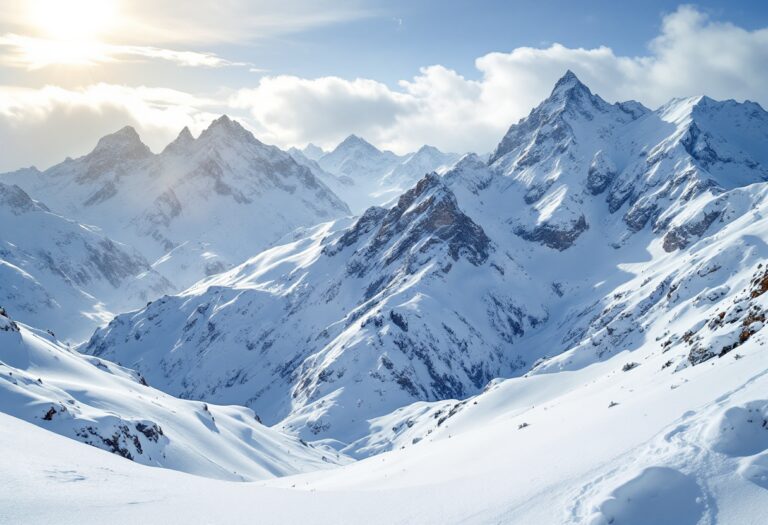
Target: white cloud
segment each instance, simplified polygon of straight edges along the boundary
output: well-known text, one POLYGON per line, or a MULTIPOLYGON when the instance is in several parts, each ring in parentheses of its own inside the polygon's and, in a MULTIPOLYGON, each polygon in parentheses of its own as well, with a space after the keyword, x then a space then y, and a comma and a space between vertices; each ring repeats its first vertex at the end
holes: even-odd
POLYGON ((412 79, 402 81, 394 88, 374 80, 331 77, 308 79, 292 76, 265 76, 255 86, 202 98, 175 91, 101 85, 65 95, 47 89, 40 96, 44 103, 18 101, 10 114, 2 108, 17 95, 0 90, 0 140, 12 153, 2 161, 7 169, 10 161, 44 164, 93 145, 100 135, 134 122, 158 146, 188 123, 197 130, 215 114, 225 111, 242 120, 264 141, 282 146, 301 145, 310 141, 330 147, 349 133, 357 133, 380 145, 404 152, 429 143, 450 151, 490 151, 508 128, 548 94, 557 78, 570 68, 596 92, 609 101, 636 99, 654 108, 673 97, 705 93, 716 98, 752 99, 768 105, 768 29, 749 31, 731 24, 714 22, 692 7, 684 6, 664 18, 660 34, 650 43, 646 57, 617 56, 610 48, 575 49, 556 44, 543 48, 518 48, 508 53, 490 53, 475 60, 479 78, 471 79, 440 65, 425 67, 412 79), (28 137, 38 138, 38 145, 22 155, 28 137), (80 127, 80 117, 94 124, 80 127), (107 124, 98 124, 99 114, 107 124))
POLYGON ((150 59, 165 60, 184 67, 203 67, 212 68, 242 66, 253 66, 248 63, 231 61, 209 52, 182 51, 149 46, 115 45, 92 41, 85 42, 73 41, 64 41, 11 34, 0 35, 0 49, 5 49, 6 53, 0 54, 0 63, 7 66, 24 68, 32 70, 60 64, 85 65, 93 65, 124 60, 150 59))
POLYGON ((97 84, 81 90, 67 90, 51 86, 40 89, 12 88, 0 88, 0 142, 3 146, 3 154, 0 158, 0 172, 34 164, 42 169, 67 157, 81 155, 93 148, 99 137, 117 130, 126 125, 135 126, 147 144, 157 150, 173 139, 183 126, 188 126, 194 131, 200 131, 222 111, 214 100, 198 97, 174 90, 142 87, 134 88, 103 84, 97 84))
POLYGON ((253 65, 228 60, 210 52, 187 48, 230 43, 246 45, 279 35, 374 15, 374 11, 365 6, 365 0, 223 0, 191 3, 185 0, 130 0, 3 0, 0 4, 0 64, 35 69, 62 64, 88 66, 137 58, 166 60, 183 66, 214 67, 253 65))
POLYGON ((309 80, 293 77, 264 78, 257 88, 242 90, 236 100, 240 106, 249 105, 254 117, 273 141, 284 144, 312 141, 328 146, 350 132, 360 133, 383 146, 406 152, 425 142, 456 151, 489 151, 509 125, 524 116, 549 93, 554 83, 567 69, 571 69, 596 92, 610 101, 636 99, 654 108, 674 97, 705 93, 716 98, 752 99, 768 104, 768 29, 749 31, 727 23, 714 22, 693 7, 683 6, 664 18, 660 35, 649 44, 649 54, 641 57, 617 56, 608 46, 591 49, 570 48, 557 44, 544 48, 518 48, 508 53, 490 53, 475 60, 481 78, 472 80, 442 66, 425 67, 415 79, 400 82, 399 89, 390 89, 373 81, 324 78, 309 80))
POLYGON ((334 140, 344 134, 355 133, 367 136, 379 136, 398 124, 398 118, 416 109, 412 97, 391 90, 382 83, 366 79, 346 80, 336 77, 326 77, 312 80, 291 76, 263 77, 256 88, 240 90, 230 101, 231 107, 249 110, 261 137, 265 140, 281 144, 298 143, 313 138, 324 140, 330 137, 334 140))
MULTIPOLYGON (((132 0, 128 1, 112 0, 97 0, 101 3, 108 3, 117 16, 110 20, 109 37, 116 39, 115 43, 131 45, 182 43, 191 44, 241 43, 326 25, 372 16, 378 13, 369 7, 365 0, 222 0, 192 3, 187 0, 132 0)), ((31 35, 36 25, 34 9, 37 3, 41 9, 47 7, 46 3, 56 2, 64 0, 4 0, 0 5, 0 31, 31 35)), ((82 5, 86 0, 78 0, 82 5)))

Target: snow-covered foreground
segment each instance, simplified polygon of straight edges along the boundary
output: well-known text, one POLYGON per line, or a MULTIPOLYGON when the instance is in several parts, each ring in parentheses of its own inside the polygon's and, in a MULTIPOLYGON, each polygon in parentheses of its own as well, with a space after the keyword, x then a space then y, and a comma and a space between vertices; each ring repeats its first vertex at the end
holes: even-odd
POLYGON ((731 355, 671 374, 660 374, 661 350, 648 346, 575 371, 521 377, 498 383, 466 403, 440 424, 417 419, 412 427, 431 425, 434 430, 416 444, 332 470, 253 483, 219 481, 140 465, 45 431, 0 413, 0 450, 12 450, 0 464, 0 523, 19 523, 441 523, 740 524, 762 524, 768 519, 768 355, 763 350, 765 334, 758 333, 731 355), (640 364, 624 372, 627 362, 640 364))
MULTIPOLYGON (((307 444, 260 424, 251 410, 236 406, 220 406, 175 398, 147 385, 143 377, 133 371, 100 359, 83 356, 63 346, 47 333, 14 322, 0 312, 0 412, 31 422, 47 430, 145 465, 168 468, 214 478, 238 481, 260 479, 317 470, 345 461, 344 457, 307 444)), ((1 449, 22 456, 23 447, 9 446, 1 449)))

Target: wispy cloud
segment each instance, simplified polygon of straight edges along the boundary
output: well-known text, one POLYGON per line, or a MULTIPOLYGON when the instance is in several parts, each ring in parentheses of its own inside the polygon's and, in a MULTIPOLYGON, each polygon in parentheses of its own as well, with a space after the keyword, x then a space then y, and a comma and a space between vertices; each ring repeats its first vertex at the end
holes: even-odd
MULTIPOLYGON (((118 2, 114 0, 102 0, 116 4, 117 13, 110 25, 110 41, 127 45, 146 45, 150 43, 159 47, 177 47, 168 44, 210 45, 220 43, 237 43, 252 42, 275 36, 301 31, 311 28, 345 22, 380 15, 379 11, 371 7, 368 0, 219 0, 215 2, 196 2, 192 4, 187 0, 135 0, 118 2)), ((4 0, 0 5, 0 32, 37 36, 34 17, 30 15, 30 5, 38 0, 4 0)))
POLYGON ((150 46, 118 45, 96 42, 63 41, 12 34, 0 35, 0 50, 5 49, 4 53, 0 51, 0 63, 7 66, 38 69, 57 64, 92 65, 102 63, 141 59, 169 61, 181 66, 214 68, 227 67, 245 67, 254 68, 253 64, 228 60, 213 53, 167 49, 150 46))
POLYGON ((233 43, 241 48, 280 35, 371 16, 375 14, 366 0, 225 0, 190 3, 186 0, 130 0, 72 0, 65 5, 64 0, 1 0, 0 5, 0 65, 37 69, 56 64, 94 65, 141 59, 167 61, 181 66, 214 68, 240 66, 259 71, 258 67, 250 63, 230 60, 204 48, 233 43))

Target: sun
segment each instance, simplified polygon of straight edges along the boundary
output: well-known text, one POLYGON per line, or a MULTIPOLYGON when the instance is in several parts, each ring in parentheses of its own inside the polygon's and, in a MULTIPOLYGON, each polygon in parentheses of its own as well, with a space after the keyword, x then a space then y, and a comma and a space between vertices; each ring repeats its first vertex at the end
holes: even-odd
POLYGON ((54 64, 63 64, 86 65, 104 60, 107 45, 105 40, 118 22, 118 0, 27 0, 26 5, 27 24, 34 32, 35 37, 21 37, 19 44, 23 51, 25 61, 33 68, 54 64))
POLYGON ((74 41, 85 42, 96 39, 108 33, 116 18, 117 6, 115 0, 31 0, 28 5, 30 22, 45 37, 61 41, 74 41))

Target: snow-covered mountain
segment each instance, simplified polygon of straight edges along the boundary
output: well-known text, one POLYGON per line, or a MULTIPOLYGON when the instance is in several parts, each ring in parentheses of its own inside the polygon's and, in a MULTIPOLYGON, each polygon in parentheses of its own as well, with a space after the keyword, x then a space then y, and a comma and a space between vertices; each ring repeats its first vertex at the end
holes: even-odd
POLYGON ((307 226, 348 214, 348 207, 306 168, 298 164, 285 152, 262 143, 235 121, 224 116, 214 121, 196 140, 186 128, 159 154, 153 154, 132 128, 128 127, 101 139, 95 149, 84 157, 68 160, 43 172, 29 169, 0 176, 1 181, 17 184, 58 212, 88 224, 96 224, 111 237, 135 247, 149 260, 158 262, 158 268, 178 286, 183 288, 204 277, 233 266, 274 242, 297 227, 307 226))
POLYGON ((221 479, 238 480, 260 479, 325 468, 346 461, 343 457, 305 444, 261 425, 249 409, 233 406, 218 406, 176 399, 149 386, 140 374, 97 358, 84 356, 65 347, 48 333, 14 322, 3 309, 0 313, 0 406, 3 412, 62 435, 146 465, 163 467, 221 479))
POLYGON ((42 203, 32 200, 21 188, 0 183, 0 295, 0 305, 14 312, 19 321, 32 323, 54 332, 63 340, 81 341, 89 336, 96 327, 112 318, 116 313, 144 305, 151 298, 175 291, 170 283, 150 267, 149 263, 132 248, 113 241, 95 228, 76 223, 53 213, 42 203))
POLYGON ((524 362, 506 348, 548 317, 545 310, 519 301, 510 291, 525 288, 528 278, 507 252, 496 248, 481 228, 459 210, 456 199, 439 175, 427 175, 391 209, 372 208, 346 228, 335 222, 318 227, 312 235, 261 254, 237 268, 203 282, 179 296, 163 298, 137 313, 119 316, 91 339, 84 351, 139 368, 154 383, 181 397, 229 403, 237 399, 254 409, 269 425, 288 418, 283 424, 309 438, 363 435, 368 431, 366 421, 371 414, 383 414, 417 399, 440 399, 465 396, 480 390, 490 379, 523 371, 524 362), (473 290, 471 301, 462 291, 469 285, 473 290))
POLYGON ((311 160, 317 161, 321 157, 327 153, 323 149, 311 143, 310 143, 299 151, 306 157, 311 160))
MULTIPOLYGON (((205 475, 242 470, 225 451, 250 446, 237 440, 245 435, 272 436, 278 444, 255 462, 301 453, 293 471, 354 457, 361 461, 335 469, 250 484, 226 484, 133 464, 45 433, 0 413, 0 446, 25 452, 3 460, 0 490, 0 518, 51 521, 52 508, 69 510, 80 520, 102 521, 121 507, 117 522, 170 520, 248 522, 255 506, 266 523, 469 523, 666 524, 763 523, 768 515, 768 356, 765 352, 768 276, 768 114, 757 104, 696 97, 674 100, 654 111, 635 102, 607 103, 569 72, 556 84, 550 96, 507 132, 487 161, 470 153, 439 174, 428 170, 391 205, 294 231, 275 246, 224 272, 112 320, 75 353, 43 364, 45 352, 67 351, 43 334, 0 317, 0 336, 10 341, 7 379, 24 377, 25 392, 9 411, 44 428, 50 422, 36 409, 62 406, 70 394, 86 419, 93 410, 108 435, 115 413, 154 459, 157 450, 132 431, 146 418, 161 423, 166 437, 191 414, 205 424, 203 403, 246 404, 272 429, 259 427, 247 410, 207 406, 217 423, 239 425, 245 413, 254 433, 206 437, 197 450, 220 444, 205 475), (96 400, 81 386, 91 369, 69 374, 70 359, 121 380, 119 387, 100 376, 90 381, 117 393, 96 400), (139 378, 188 402, 157 393, 153 407, 123 389, 146 389, 139 378), (51 384, 65 393, 46 389, 46 405, 35 405, 30 396, 51 384), (105 477, 120 488, 88 498, 105 477), (281 429, 311 442, 309 447, 278 434, 281 429), (38 449, 57 453, 55 464, 38 449), (136 407, 126 411, 124 399, 136 400, 136 407)), ((293 150, 300 164, 327 177, 354 182, 360 171, 343 172, 341 155, 325 165, 293 150)), ((351 166, 363 166, 374 153, 358 139, 349 143, 351 166)), ((422 170, 434 153, 426 148, 414 171, 422 170)), ((175 250, 206 250, 205 246, 181 244, 175 250)), ((195 426, 189 440, 202 439, 195 426)))
POLYGON ((303 150, 294 149, 288 150, 297 162, 307 167, 339 196, 346 201, 355 213, 361 213, 370 206, 379 205, 393 205, 399 196, 418 182, 425 174, 446 169, 458 159, 459 155, 442 152, 431 146, 424 146, 414 153, 399 156, 389 151, 382 151, 356 135, 350 135, 331 152, 325 153, 318 149, 309 146, 303 150))
MULTIPOLYGON (((766 257, 762 216, 767 176, 763 162, 768 141, 768 116, 757 104, 696 98, 675 101, 653 112, 634 102, 610 104, 593 94, 570 71, 558 82, 549 98, 508 131, 487 163, 469 154, 442 175, 427 174, 390 209, 372 207, 356 220, 324 224, 305 237, 264 252, 234 270, 202 282, 182 294, 119 317, 95 335, 84 350, 141 370, 155 383, 180 396, 246 404, 267 421, 314 439, 333 439, 338 447, 360 456, 383 448, 369 445, 373 422, 409 402, 468 397, 481 391, 491 379, 547 371, 580 369, 618 352, 661 343, 648 337, 666 333, 671 371, 709 359, 741 340, 744 325, 758 331, 740 300, 745 283, 758 278, 760 260, 766 257), (721 311, 737 325, 721 328, 706 324, 721 311)), ((353 141, 360 152, 370 149, 353 141)))

